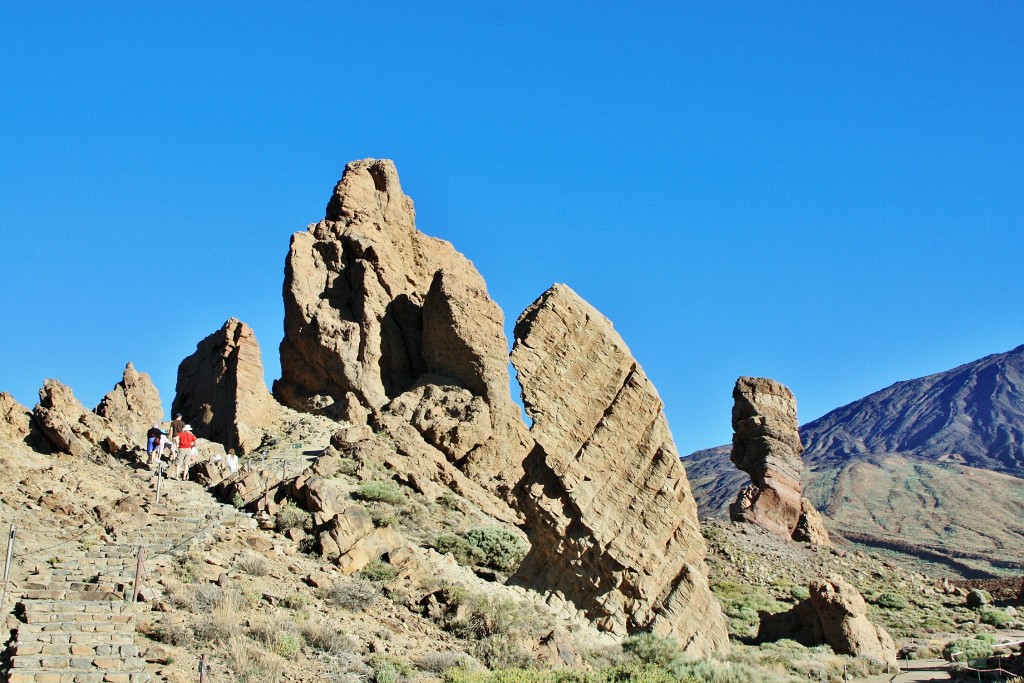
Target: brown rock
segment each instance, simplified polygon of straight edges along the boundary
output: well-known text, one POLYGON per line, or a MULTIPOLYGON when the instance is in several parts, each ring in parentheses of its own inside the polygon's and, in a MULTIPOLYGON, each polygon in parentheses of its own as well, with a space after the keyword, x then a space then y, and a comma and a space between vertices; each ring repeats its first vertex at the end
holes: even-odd
MULTIPOLYGON (((416 389, 425 375, 444 376, 429 382, 461 388, 487 403, 492 435, 461 458, 458 466, 493 492, 508 492, 520 476, 521 463, 528 450, 526 430, 509 395, 507 352, 501 312, 488 296, 484 282, 472 264, 449 244, 417 231, 412 201, 403 193, 392 161, 367 159, 348 164, 328 206, 325 219, 293 235, 285 270, 285 335, 281 345, 282 378, 274 384, 274 394, 287 406, 359 423, 362 412, 353 405, 353 396, 364 410, 379 410, 406 392, 416 389)), ((414 396, 404 403, 419 403, 423 396, 414 396)))
POLYGON ((785 638, 794 640, 808 646, 829 644, 836 653, 867 657, 896 666, 896 651, 894 642, 884 628, 868 620, 865 601, 856 588, 837 575, 812 581, 809 586, 810 598, 799 603, 787 612, 775 614, 763 614, 757 638, 759 642, 768 642, 785 638))
POLYGON ((28 438, 31 432, 31 412, 15 400, 9 392, 0 392, 0 442, 7 443, 23 442, 28 438))
POLYGON ((734 404, 732 417, 733 435, 732 462, 751 476, 752 485, 742 489, 729 511, 733 520, 754 523, 786 538, 792 537, 801 515, 801 455, 803 451, 799 436, 796 412, 796 401, 791 391, 780 383, 762 378, 739 377, 733 391, 734 404))
POLYGON ((820 621, 825 641, 839 654, 870 657, 896 666, 896 652, 893 640, 882 627, 869 621, 865 602, 856 588, 838 576, 831 576, 826 579, 818 579, 810 583, 810 601, 820 621))
POLYGON ((522 387, 524 405, 534 421, 531 433, 537 444, 525 464, 527 475, 516 490, 527 521, 525 528, 533 546, 514 577, 516 581, 548 594, 550 603, 567 600, 589 617, 600 629, 620 636, 645 631, 676 638, 689 653, 699 655, 726 648, 728 643, 722 610, 710 590, 696 506, 656 391, 608 320, 565 285, 555 285, 524 312, 517 322, 512 357, 522 387))
POLYGON ((319 534, 320 551, 322 556, 335 561, 342 573, 350 575, 360 570, 373 560, 385 557, 401 548, 404 544, 402 537, 390 528, 376 529, 369 514, 360 505, 352 505, 330 520, 326 529, 319 534))
POLYGON ((80 457, 93 456, 94 448, 103 445, 108 452, 113 452, 107 449, 113 445, 113 436, 103 419, 90 413, 73 394, 71 389, 57 380, 47 379, 39 391, 40 401, 33 410, 33 417, 42 434, 57 451, 80 457))
POLYGON ((801 498, 801 513, 796 527, 792 535, 793 540, 810 543, 816 546, 831 546, 831 541, 822 515, 807 498, 801 498))
POLYGON ((96 415, 104 418, 134 443, 145 444, 148 429, 163 418, 163 408, 159 393, 148 374, 140 372, 129 362, 125 368, 122 380, 107 394, 103 398, 95 410, 96 415))
POLYGON ((183 414, 185 421, 190 423, 197 435, 224 444, 225 448, 240 454, 250 453, 261 444, 266 428, 280 416, 280 407, 266 388, 259 346, 251 327, 232 317, 217 331, 200 342, 195 353, 183 360, 179 366, 173 412, 183 414))

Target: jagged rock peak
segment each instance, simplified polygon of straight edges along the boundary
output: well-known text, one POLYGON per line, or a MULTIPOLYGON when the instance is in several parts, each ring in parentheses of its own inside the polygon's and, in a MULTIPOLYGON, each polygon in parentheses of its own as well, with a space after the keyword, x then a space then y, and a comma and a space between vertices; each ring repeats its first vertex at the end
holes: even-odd
MULTIPOLYGON (((281 379, 274 383, 274 395, 288 407, 338 418, 354 398, 372 414, 426 383, 447 387, 448 398, 460 390, 467 393, 456 402, 467 406, 474 396, 483 398, 488 410, 488 434, 469 454, 444 453, 466 473, 495 492, 508 491, 521 475, 521 464, 529 447, 525 426, 510 396, 507 351, 502 312, 489 297, 485 283, 473 264, 448 243, 417 231, 412 201, 404 194, 392 161, 367 159, 349 163, 328 204, 325 219, 293 235, 285 269, 285 332, 281 347, 281 379)), ((401 402, 407 407, 421 401, 422 396, 401 402)))
POLYGON ((537 444, 525 463, 527 473, 517 490, 532 548, 516 575, 517 581, 549 595, 548 601, 581 611, 600 628, 619 636, 646 631, 675 638, 690 652, 698 655, 728 647, 722 610, 709 589, 705 552, 693 498, 656 391, 610 322, 566 285, 555 284, 522 314, 516 325, 512 359, 521 384, 524 406, 534 422, 530 432, 537 444))
POLYGON ((203 339, 197 346, 196 352, 184 359, 179 366, 172 412, 182 414, 198 436, 221 443, 228 449, 243 455, 260 446, 266 429, 279 415, 281 409, 266 387, 260 348, 254 332, 246 323, 231 317, 220 329, 203 339))
POLYGON ((31 432, 31 412, 17 401, 12 394, 5 392, 0 392, 0 443, 12 443, 21 442, 28 438, 31 432))
POLYGON ((122 380, 101 399, 94 412, 98 415, 107 419, 126 433, 140 440, 152 424, 163 419, 163 408, 159 393, 148 374, 137 370, 132 363, 128 362, 124 370, 122 380))

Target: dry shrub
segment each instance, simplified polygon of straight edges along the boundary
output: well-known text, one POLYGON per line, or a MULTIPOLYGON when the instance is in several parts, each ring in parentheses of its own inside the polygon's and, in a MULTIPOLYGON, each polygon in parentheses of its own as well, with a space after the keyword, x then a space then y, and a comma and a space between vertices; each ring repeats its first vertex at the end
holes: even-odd
POLYGON ((220 592, 213 599, 208 618, 201 624, 198 630, 202 637, 208 640, 220 643, 228 643, 241 634, 241 627, 239 622, 240 612, 244 606, 244 599, 239 591, 229 590, 220 592))
POLYGON ((353 640, 343 633, 339 625, 332 621, 326 620, 310 620, 302 622, 299 626, 299 631, 308 646, 319 651, 332 655, 338 655, 355 652, 357 646, 353 640))
POLYGON ((371 581, 356 577, 346 579, 336 582, 317 592, 320 598, 346 610, 353 611, 360 611, 372 605, 381 594, 380 588, 371 581))
POLYGON ((228 642, 228 662, 238 679, 244 683, 275 683, 281 678, 287 663, 279 656, 263 650, 251 641, 240 635, 235 635, 228 642))
POLYGON ((242 553, 236 561, 237 566, 240 571, 249 575, 259 577, 267 575, 270 570, 270 563, 265 557, 256 553, 247 551, 242 553))

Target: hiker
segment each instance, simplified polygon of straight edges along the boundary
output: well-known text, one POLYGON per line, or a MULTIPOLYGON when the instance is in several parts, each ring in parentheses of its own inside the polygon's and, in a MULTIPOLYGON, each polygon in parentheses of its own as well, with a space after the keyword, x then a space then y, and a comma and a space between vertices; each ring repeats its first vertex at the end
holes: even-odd
POLYGON ((239 459, 237 455, 233 451, 226 454, 226 463, 229 470, 231 474, 237 474, 239 466, 239 459))
POLYGON ((172 459, 177 459, 178 455, 179 437, 180 433, 183 432, 186 426, 182 418, 183 417, 181 413, 177 413, 170 425, 171 447, 171 451, 172 459))
POLYGON ((152 427, 147 432, 147 463, 150 464, 157 462, 160 456, 157 453, 157 447, 160 445, 163 434, 159 423, 154 423, 152 427))
POLYGON ((176 478, 180 479, 188 480, 189 471, 195 452, 196 438, 192 433, 192 429, 190 425, 184 425, 182 430, 178 435, 178 457, 176 463, 176 478))

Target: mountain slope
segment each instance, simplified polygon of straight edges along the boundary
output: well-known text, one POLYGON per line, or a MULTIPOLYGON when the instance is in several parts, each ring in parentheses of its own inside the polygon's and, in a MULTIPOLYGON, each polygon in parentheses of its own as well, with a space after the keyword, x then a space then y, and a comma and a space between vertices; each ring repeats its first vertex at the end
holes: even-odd
MULTIPOLYGON (((1024 350, 1023 346, 940 373, 896 384, 836 410, 802 427, 805 493, 826 516, 830 528, 853 541, 908 554, 944 565, 965 576, 1021 571, 1024 554, 1024 468, 1024 350)), ((699 451, 683 460, 703 517, 728 517, 728 505, 748 479, 729 462, 729 445, 699 451)))

